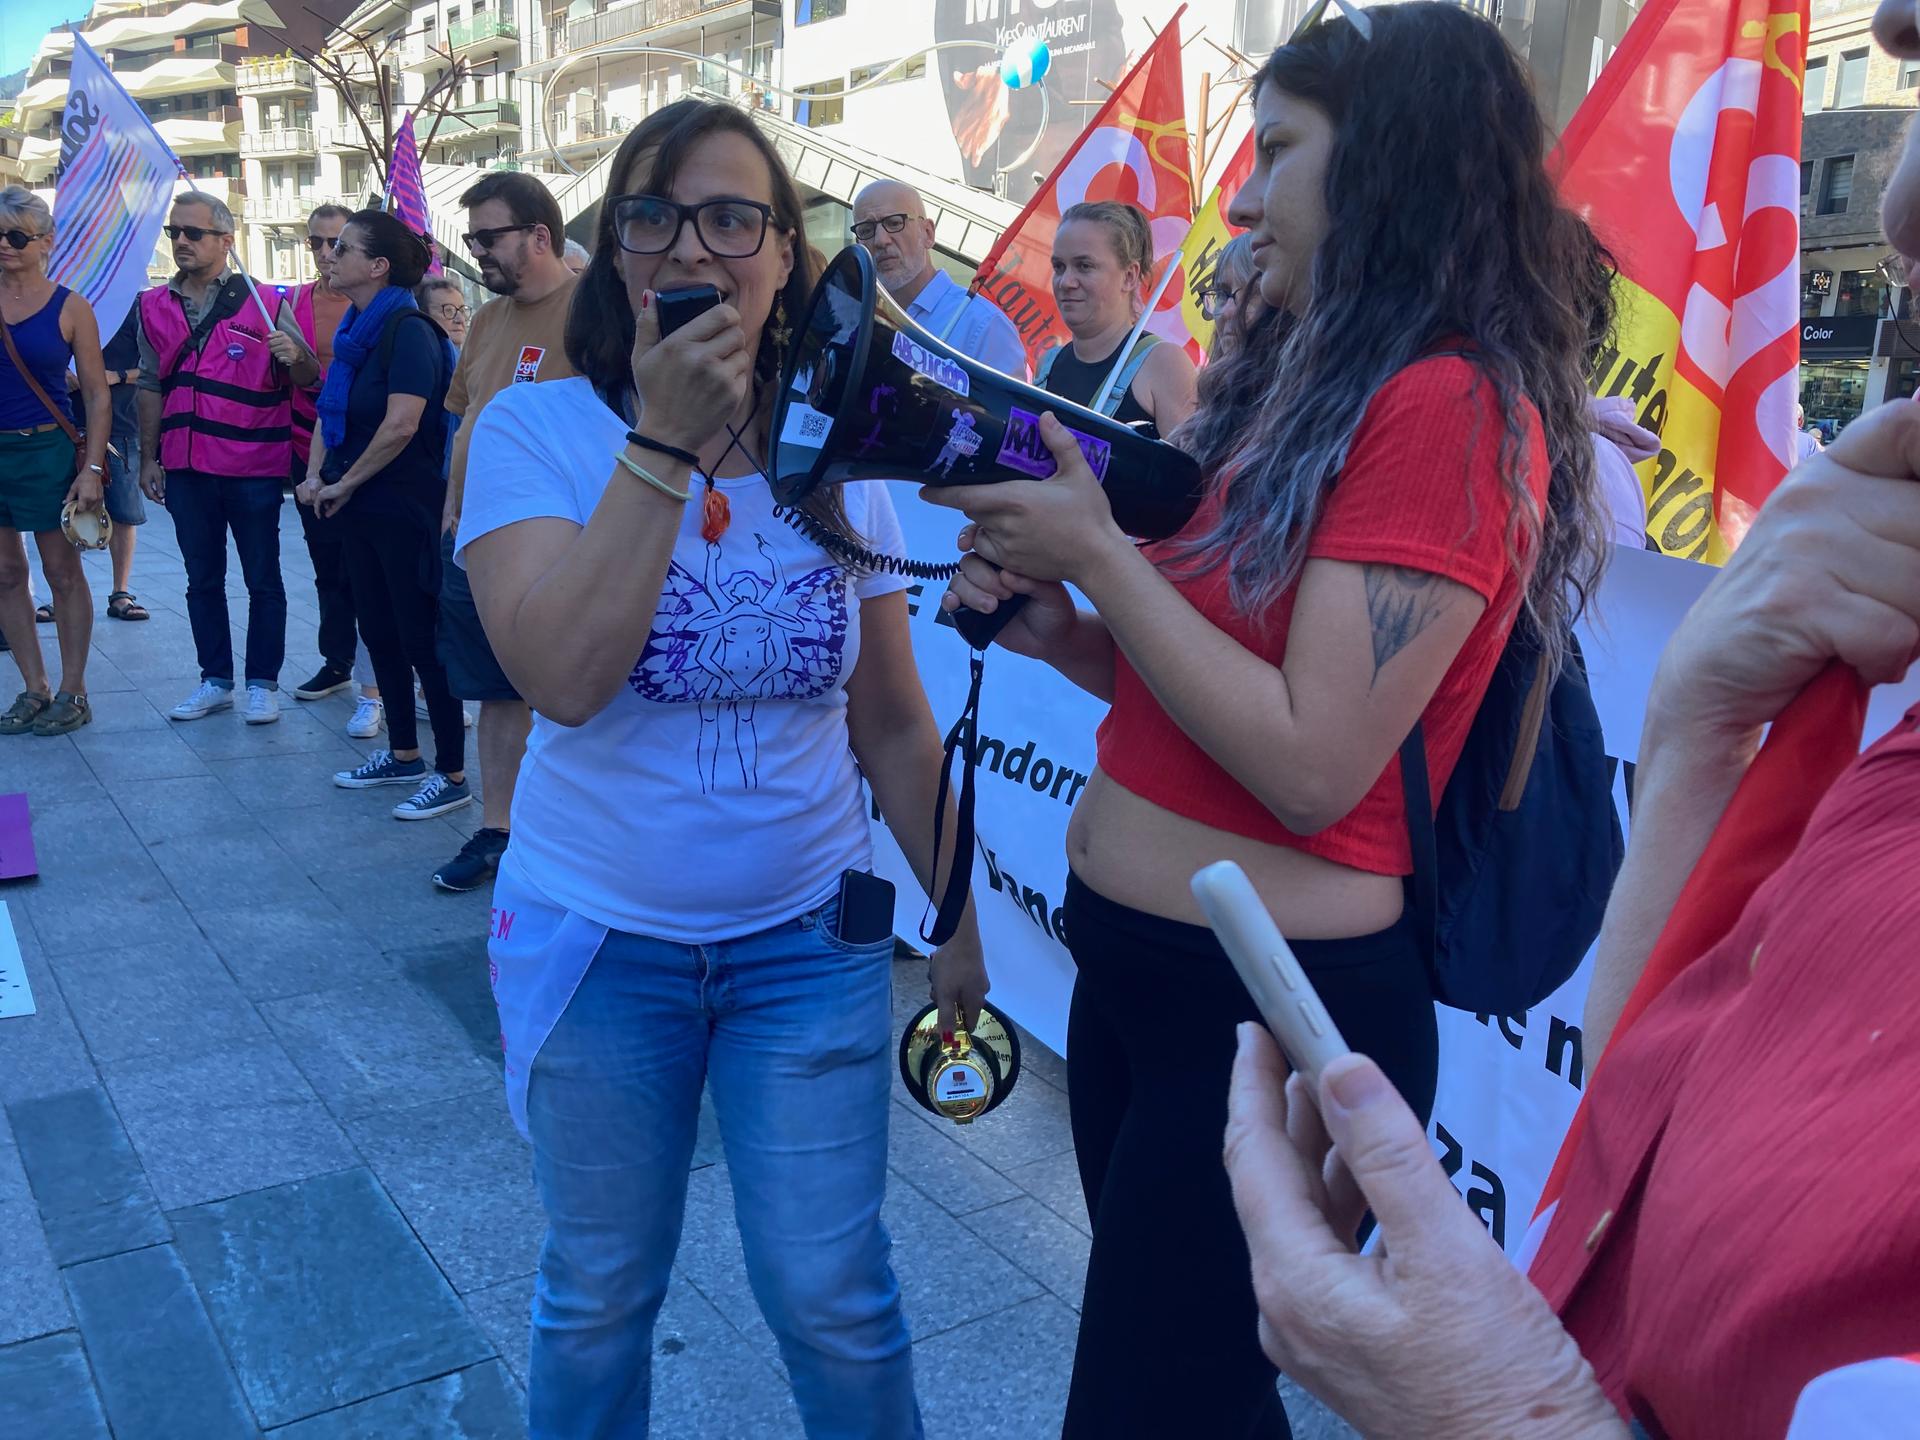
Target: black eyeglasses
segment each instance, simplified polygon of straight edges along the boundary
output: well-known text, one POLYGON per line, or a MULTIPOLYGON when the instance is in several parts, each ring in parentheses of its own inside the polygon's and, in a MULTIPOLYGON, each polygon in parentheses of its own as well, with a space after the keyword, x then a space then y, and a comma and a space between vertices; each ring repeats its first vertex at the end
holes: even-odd
POLYGON ((438 312, 443 318, 450 321, 455 319, 464 320, 468 319, 470 315, 469 307, 463 303, 445 303, 437 306, 438 312))
POLYGON ((743 199, 718 199, 687 206, 668 199, 647 195, 627 195, 612 199, 615 236, 622 249, 634 254, 661 254, 671 249, 690 220, 701 243, 717 258, 737 259, 755 256, 762 247, 772 214, 770 205, 743 199))
POLYGON ((1236 298, 1236 292, 1229 286, 1208 286, 1201 291, 1199 297, 1199 305, 1203 318, 1210 322, 1217 321, 1236 298))
POLYGON ((900 234, 910 219, 923 218, 909 215, 905 213, 896 213, 871 220, 856 222, 850 227, 854 238, 863 245, 871 241, 878 229, 883 229, 889 234, 900 234))
POLYGON ((198 243, 209 236, 225 235, 233 233, 228 231, 189 225, 166 225, 163 230, 170 240, 176 241, 183 236, 192 243, 198 243))
POLYGON ((1364 42, 1372 39, 1372 18, 1349 0, 1316 0, 1299 22, 1286 42, 1290 45, 1301 40, 1323 21, 1330 6, 1336 7, 1341 15, 1349 21, 1364 42))
POLYGON ((306 240, 306 244, 311 252, 318 254, 331 248, 334 243, 333 239, 326 237, 309 235, 306 240))
POLYGON ((0 234, 2 238, 16 250, 23 250, 36 240, 43 238, 40 234, 27 232, 17 229, 11 229, 0 234))
POLYGON ((525 223, 481 229, 465 234, 462 238, 469 251, 477 255, 489 251, 504 236, 511 233, 535 229, 534 223, 525 223))

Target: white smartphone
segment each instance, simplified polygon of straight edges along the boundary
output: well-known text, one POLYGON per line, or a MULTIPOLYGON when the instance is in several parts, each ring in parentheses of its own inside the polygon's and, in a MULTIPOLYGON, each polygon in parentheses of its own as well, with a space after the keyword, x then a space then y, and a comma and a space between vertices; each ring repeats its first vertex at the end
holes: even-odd
POLYGON ((1321 1068, 1350 1049, 1243 870, 1230 860, 1204 867, 1191 878, 1191 889, 1207 919, 1292 1067, 1315 1085, 1321 1068))

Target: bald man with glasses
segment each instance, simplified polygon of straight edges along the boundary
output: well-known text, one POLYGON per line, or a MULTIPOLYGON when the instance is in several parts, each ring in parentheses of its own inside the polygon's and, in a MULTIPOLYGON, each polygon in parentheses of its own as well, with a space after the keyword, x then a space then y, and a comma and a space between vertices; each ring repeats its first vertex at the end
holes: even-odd
POLYGON ((861 189, 854 202, 852 229, 855 240, 872 255, 878 277, 891 296, 918 324, 962 354, 1023 381, 1029 377, 1026 348, 1013 322, 991 301, 969 294, 933 262, 934 227, 918 191, 903 182, 881 179, 861 189))

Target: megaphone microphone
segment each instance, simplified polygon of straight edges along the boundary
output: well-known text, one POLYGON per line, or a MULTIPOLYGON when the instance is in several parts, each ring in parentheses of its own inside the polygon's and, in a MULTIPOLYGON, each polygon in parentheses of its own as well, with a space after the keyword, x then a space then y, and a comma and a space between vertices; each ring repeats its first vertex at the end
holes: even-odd
MULTIPOLYGON (((1072 434, 1106 494, 1119 528, 1136 539, 1164 539, 1178 532, 1192 516, 1202 495, 1199 465, 1184 452, 1106 416, 1038 389, 959 353, 911 319, 878 285, 871 258, 861 246, 848 246, 828 265, 796 330, 774 406, 772 488, 777 502, 793 508, 822 485, 865 479, 912 479, 926 485, 965 485, 1051 477, 1058 467, 1040 432, 1040 416, 1051 410, 1072 434)), ((1026 598, 1017 595, 988 614, 963 608, 953 613, 954 626, 975 650, 984 650, 1026 598)))

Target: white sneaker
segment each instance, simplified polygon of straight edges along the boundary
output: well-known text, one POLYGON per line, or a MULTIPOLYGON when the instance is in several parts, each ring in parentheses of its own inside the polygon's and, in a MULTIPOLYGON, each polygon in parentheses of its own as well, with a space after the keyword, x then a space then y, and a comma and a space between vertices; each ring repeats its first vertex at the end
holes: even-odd
POLYGON ((176 721, 187 721, 196 720, 219 710, 233 708, 233 694, 230 686, 222 686, 211 680, 203 680, 195 691, 169 711, 170 718, 176 721))
POLYGON ((276 692, 263 686, 248 685, 242 716, 247 725, 260 725, 274 723, 281 717, 276 692))
POLYGON ((382 700, 361 695, 357 699, 354 713, 346 727, 346 735, 356 739, 369 739, 378 735, 384 722, 384 708, 382 700))

